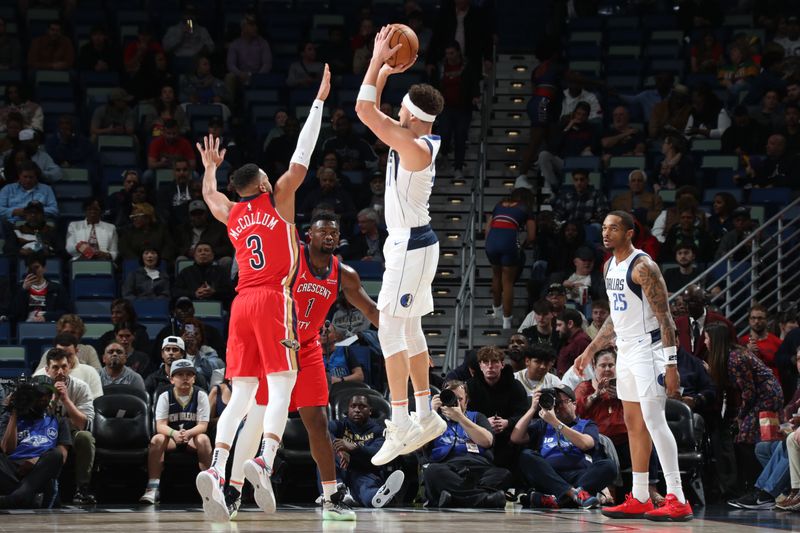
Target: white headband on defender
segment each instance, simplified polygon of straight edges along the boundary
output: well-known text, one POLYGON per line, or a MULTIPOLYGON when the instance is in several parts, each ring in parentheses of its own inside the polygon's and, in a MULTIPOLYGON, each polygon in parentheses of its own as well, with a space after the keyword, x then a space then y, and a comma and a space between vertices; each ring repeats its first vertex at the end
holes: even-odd
POLYGON ((407 93, 402 100, 402 104, 408 109, 411 114, 420 120, 428 122, 434 122, 437 116, 425 112, 413 103, 408 93, 407 93))

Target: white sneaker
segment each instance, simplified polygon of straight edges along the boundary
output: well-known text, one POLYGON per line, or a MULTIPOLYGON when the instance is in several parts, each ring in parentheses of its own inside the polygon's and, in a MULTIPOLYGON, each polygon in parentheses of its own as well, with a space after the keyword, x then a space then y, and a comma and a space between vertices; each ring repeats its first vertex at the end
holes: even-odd
POLYGON ((159 493, 158 489, 154 488, 147 488, 144 494, 140 497, 139 502, 146 504, 155 504, 159 499, 159 493))
POLYGON ((199 473, 196 479, 196 487, 203 500, 203 507, 205 514, 211 521, 218 522, 226 522, 230 520, 230 516, 223 492, 224 483, 224 479, 213 467, 199 473))
POLYGON ((533 185, 531 184, 527 175, 522 174, 517 177, 515 181, 514 188, 525 188, 533 190, 533 185))
POLYGON ((512 324, 513 316, 511 317, 506 317, 504 316, 502 320, 503 320, 503 329, 512 329, 512 324))
POLYGON ((447 428, 447 424, 445 420, 435 412, 432 412, 427 416, 420 420, 417 413, 415 412, 410 414, 410 416, 415 425, 419 425, 420 431, 411 445, 411 449, 405 453, 410 453, 422 447, 445 432, 447 428))
POLYGON ((258 506, 264 513, 271 514, 276 511, 276 502, 270 479, 271 472, 271 468, 267 466, 261 457, 255 457, 257 458, 246 461, 244 465, 244 471, 246 479, 250 482, 254 489, 254 497, 258 506))
POLYGON ((381 508, 390 502, 402 487, 404 480, 404 473, 400 470, 395 470, 387 479, 385 483, 380 487, 371 501, 372 508, 381 508))
POLYGON ((372 457, 371 461, 373 465, 380 466, 389 463, 400 455, 412 452, 420 446, 413 447, 413 444, 418 441, 422 430, 418 424, 412 422, 402 427, 398 426, 390 420, 386 420, 386 428, 384 433, 385 439, 384 443, 380 450, 372 457))

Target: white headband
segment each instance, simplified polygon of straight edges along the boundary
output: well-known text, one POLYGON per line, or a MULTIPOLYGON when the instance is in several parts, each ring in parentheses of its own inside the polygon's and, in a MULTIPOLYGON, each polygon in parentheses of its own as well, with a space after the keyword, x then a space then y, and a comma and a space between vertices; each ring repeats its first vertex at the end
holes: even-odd
POLYGON ((411 114, 420 120, 428 122, 434 122, 437 116, 425 112, 413 103, 408 93, 407 93, 402 100, 402 104, 408 109, 411 114))

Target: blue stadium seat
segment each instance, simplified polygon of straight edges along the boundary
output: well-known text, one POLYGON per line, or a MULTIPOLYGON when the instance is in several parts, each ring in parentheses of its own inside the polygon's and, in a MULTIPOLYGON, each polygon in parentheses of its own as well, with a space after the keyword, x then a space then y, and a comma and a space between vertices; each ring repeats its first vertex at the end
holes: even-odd
POLYGON ((0 346, 0 377, 5 378, 18 378, 21 374, 29 372, 27 364, 26 351, 26 347, 22 345, 16 345, 14 346, 0 346))
POLYGON ((0 323, 0 343, 6 344, 11 341, 11 332, 10 323, 6 321, 0 323))
POLYGON ((576 156, 572 157, 566 157, 564 163, 564 172, 580 169, 585 169, 591 171, 600 169, 600 157, 594 156, 576 156))
POLYGON ((723 192, 731 194, 735 198, 737 202, 741 204, 743 199, 742 189, 736 188, 710 188, 703 191, 703 203, 709 204, 713 203, 714 197, 718 194, 723 192))
POLYGON ((26 367, 31 370, 38 364, 41 354, 45 347, 52 346, 53 339, 56 334, 55 322, 35 323, 21 322, 17 324, 17 343, 26 347, 26 367))
POLYGON ((92 194, 92 189, 90 183, 55 183, 53 187, 54 192, 59 201, 63 199, 74 199, 83 200, 90 197, 92 194))
POLYGON ((79 315, 84 321, 110 321, 111 317, 111 306, 112 300, 88 300, 76 299, 74 306, 75 313, 79 315))
POLYGON ((792 192, 791 189, 782 187, 776 187, 774 188, 755 188, 750 190, 749 203, 754 204, 768 204, 772 203, 777 204, 786 204, 792 196, 792 192))
POLYGON ((158 335, 161 330, 167 325, 166 321, 164 322, 151 322, 143 321, 139 323, 144 326, 150 339, 155 339, 158 335))
POLYGON ((350 261, 346 264, 354 269, 363 280, 378 280, 382 279, 384 268, 382 263, 378 261, 350 261))
POLYGON ((73 299, 81 298, 82 299, 112 299, 117 297, 117 285, 113 277, 81 277, 72 280, 72 293, 73 299))
POLYGON ((144 298, 136 298, 133 302, 137 315, 140 319, 151 320, 165 320, 169 318, 169 301, 166 299, 144 298))

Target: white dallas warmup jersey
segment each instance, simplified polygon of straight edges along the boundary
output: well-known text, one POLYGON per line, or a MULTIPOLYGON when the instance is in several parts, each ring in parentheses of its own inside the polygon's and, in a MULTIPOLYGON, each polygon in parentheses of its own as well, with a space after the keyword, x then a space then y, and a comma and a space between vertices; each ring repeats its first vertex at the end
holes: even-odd
POLYGON ((385 219, 387 227, 390 231, 394 228, 412 228, 424 226, 430 223, 429 207, 429 200, 435 178, 435 161, 440 145, 440 137, 436 135, 427 135, 420 137, 429 147, 432 155, 431 164, 423 170, 412 172, 403 168, 398 151, 390 150, 387 162, 386 180, 384 200, 385 219))
POLYGON ((610 314, 616 335, 623 339, 630 339, 638 337, 659 329, 658 321, 641 287, 632 280, 632 265, 636 259, 647 254, 636 248, 633 253, 623 261, 617 264, 615 259, 612 255, 606 277, 606 288, 610 306, 610 314))

